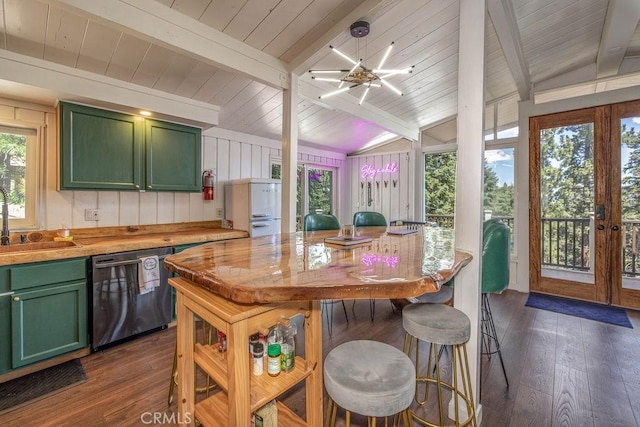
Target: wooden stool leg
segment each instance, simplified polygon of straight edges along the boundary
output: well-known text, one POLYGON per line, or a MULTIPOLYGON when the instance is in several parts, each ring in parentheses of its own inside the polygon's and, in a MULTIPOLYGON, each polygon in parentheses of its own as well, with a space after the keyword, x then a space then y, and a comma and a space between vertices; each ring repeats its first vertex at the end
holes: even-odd
POLYGON ((173 364, 172 372, 170 380, 170 384, 168 396, 168 406, 172 405, 173 400, 173 396, 176 382, 177 368, 177 346, 174 351, 173 364))

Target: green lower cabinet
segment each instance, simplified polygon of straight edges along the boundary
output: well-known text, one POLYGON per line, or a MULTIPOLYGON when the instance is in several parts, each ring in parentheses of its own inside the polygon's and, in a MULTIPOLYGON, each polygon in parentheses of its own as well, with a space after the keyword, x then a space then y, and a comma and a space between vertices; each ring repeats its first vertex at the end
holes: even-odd
POLYGON ((17 368, 88 346, 87 325, 87 288, 86 281, 78 281, 41 287, 14 293, 12 297, 11 308, 11 322, 12 368, 17 368))

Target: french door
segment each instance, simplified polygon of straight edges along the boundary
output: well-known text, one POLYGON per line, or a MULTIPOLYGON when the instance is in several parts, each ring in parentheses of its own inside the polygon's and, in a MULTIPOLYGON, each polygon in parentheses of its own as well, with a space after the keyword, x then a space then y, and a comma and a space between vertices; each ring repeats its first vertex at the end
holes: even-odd
POLYGON ((640 308, 640 263, 637 256, 640 233, 640 134, 640 101, 591 108, 530 118, 530 289, 535 291, 603 303, 636 308, 640 308))

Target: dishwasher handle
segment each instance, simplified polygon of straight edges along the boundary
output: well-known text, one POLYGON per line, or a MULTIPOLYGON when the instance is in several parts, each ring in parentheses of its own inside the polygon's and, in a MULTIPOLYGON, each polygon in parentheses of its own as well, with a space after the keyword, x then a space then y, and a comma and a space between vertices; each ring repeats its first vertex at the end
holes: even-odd
MULTIPOLYGON (((139 264, 141 262, 139 257, 135 259, 128 259, 120 261, 108 261, 104 262, 100 261, 94 263, 94 268, 106 268, 120 266, 139 264)), ((159 255, 158 257, 159 261, 164 260, 168 255, 159 255)))

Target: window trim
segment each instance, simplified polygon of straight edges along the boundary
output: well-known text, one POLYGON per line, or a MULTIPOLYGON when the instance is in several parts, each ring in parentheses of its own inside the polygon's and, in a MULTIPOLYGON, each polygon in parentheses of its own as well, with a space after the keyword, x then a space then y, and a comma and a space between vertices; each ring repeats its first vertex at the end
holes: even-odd
POLYGON ((25 176, 25 217, 22 219, 9 219, 9 226, 10 230, 25 230, 38 229, 40 224, 40 217, 39 212, 40 208, 43 204, 42 199, 42 185, 44 172, 44 157, 43 152, 45 129, 43 124, 25 121, 2 118, 0 122, 1 127, 19 130, 24 129, 35 131, 35 135, 28 139, 25 176), (29 139, 33 139, 33 144, 36 148, 29 150, 29 139))

